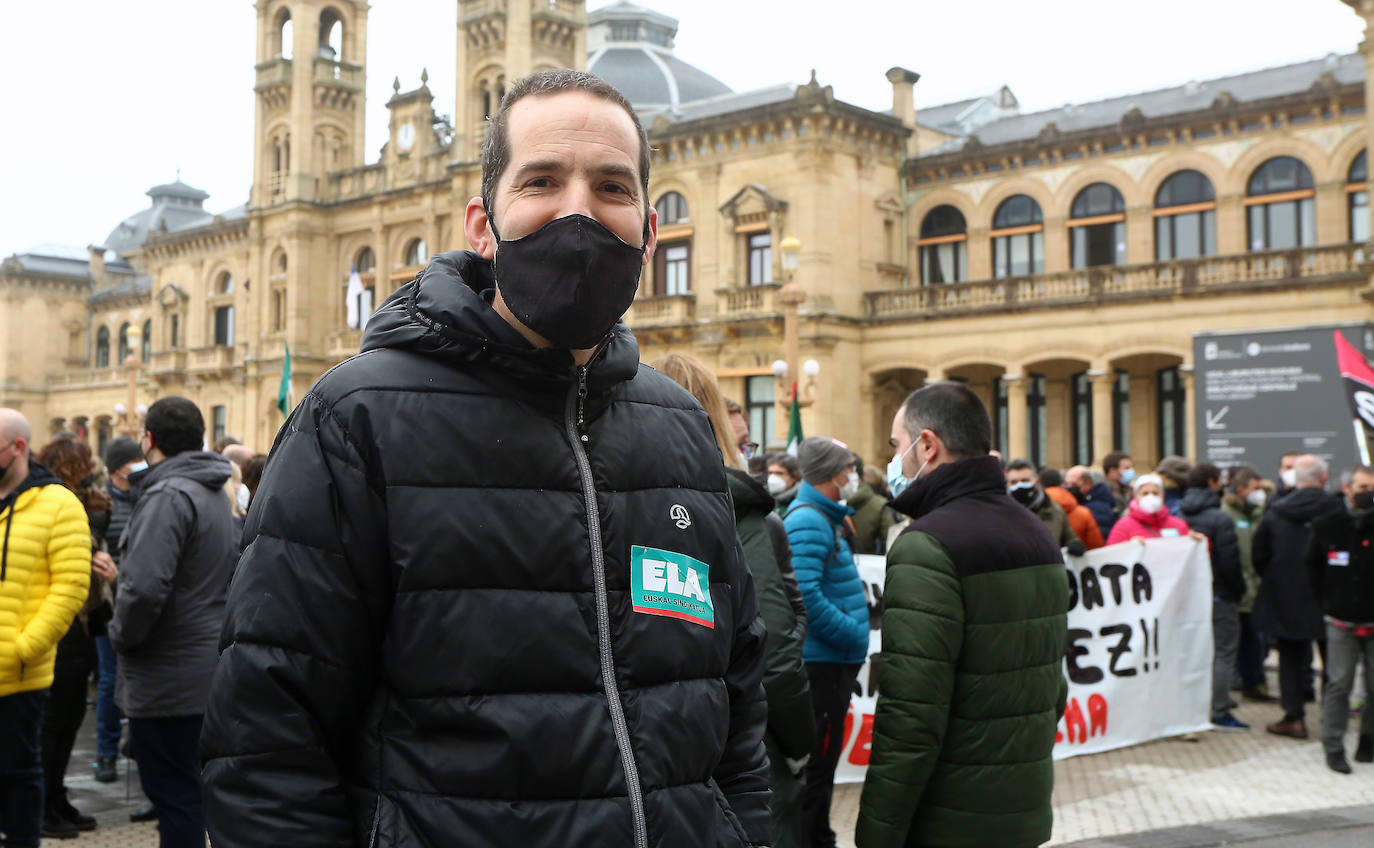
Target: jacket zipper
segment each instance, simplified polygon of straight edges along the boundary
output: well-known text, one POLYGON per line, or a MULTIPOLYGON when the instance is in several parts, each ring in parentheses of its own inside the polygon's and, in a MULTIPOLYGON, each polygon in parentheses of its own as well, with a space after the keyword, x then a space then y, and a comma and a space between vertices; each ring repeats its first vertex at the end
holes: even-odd
POLYGON ((637 768, 631 746, 628 728, 616 681, 610 636, 609 609, 605 570, 604 553, 599 522, 599 510, 591 468, 584 446, 589 440, 585 430, 585 402, 587 395, 587 366, 579 366, 577 384, 570 390, 566 410, 566 428, 583 483, 583 492, 588 518, 588 528, 592 560, 598 631, 598 644, 603 684, 626 780, 633 822, 634 844, 638 848, 648 848, 647 825, 637 768))

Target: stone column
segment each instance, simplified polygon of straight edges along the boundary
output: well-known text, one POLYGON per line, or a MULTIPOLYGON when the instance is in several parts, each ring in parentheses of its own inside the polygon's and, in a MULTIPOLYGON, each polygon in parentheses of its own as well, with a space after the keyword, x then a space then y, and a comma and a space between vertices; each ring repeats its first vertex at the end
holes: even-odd
POLYGON ((1187 457, 1196 462, 1200 460, 1198 449, 1198 435, 1195 424, 1196 408, 1195 378, 1193 364, 1185 363, 1179 366, 1179 373, 1182 380, 1185 394, 1185 412, 1184 429, 1186 434, 1184 441, 1187 457))
POLYGON ((1089 370, 1087 374, 1090 381, 1092 394, 1093 452, 1092 460, 1094 465, 1100 464, 1104 457, 1113 450, 1114 437, 1112 400, 1115 375, 1110 368, 1089 370))
POLYGON ((1007 389, 1007 427, 1008 433, 1007 444, 1009 455, 1004 459, 1009 460, 1026 455, 1028 446, 1028 432, 1026 383, 1021 374, 1008 373, 1001 378, 1007 389))

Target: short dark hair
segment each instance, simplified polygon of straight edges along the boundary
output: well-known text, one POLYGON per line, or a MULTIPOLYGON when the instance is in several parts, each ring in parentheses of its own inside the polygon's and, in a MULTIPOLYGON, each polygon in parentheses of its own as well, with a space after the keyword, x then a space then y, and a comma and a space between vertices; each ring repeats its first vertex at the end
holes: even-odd
POLYGON ((152 435, 155 445, 165 456, 170 457, 188 451, 200 450, 203 446, 205 427, 201 412, 193 402, 184 397, 172 396, 162 398, 154 402, 147 411, 144 428, 152 435))
POLYGON ((1355 474, 1362 474, 1368 476, 1374 476, 1374 467, 1363 465, 1356 465, 1345 473, 1352 479, 1355 474))
POLYGON ((922 430, 929 429, 940 438, 954 459, 986 455, 991 447, 991 422, 981 399, 965 385, 955 382, 937 382, 912 392, 903 403, 903 420, 910 438, 914 441, 922 430))
POLYGON ((1036 466, 1027 459, 1023 458, 1016 458, 1007 463, 1005 467, 1006 472, 1029 469, 1033 472, 1036 471, 1036 466))
POLYGON ((800 479, 801 475, 800 466, 798 460, 794 457, 785 453, 777 453, 769 456, 766 463, 765 468, 775 464, 781 465, 788 473, 792 477, 800 479))
POLYGON ((639 166, 647 229, 649 204, 648 195, 650 164, 650 151, 646 132, 631 103, 613 86, 595 74, 566 68, 538 72, 516 80, 503 97, 495 115, 491 117, 490 128, 483 146, 481 162, 481 196, 488 219, 494 222, 494 200, 498 182, 510 162, 510 146, 508 130, 508 115, 512 106, 524 97, 556 94, 564 92, 581 91, 611 102, 624 109, 633 123, 640 142, 639 166))
POLYGON ((242 482, 248 489, 251 495, 255 494, 260 482, 268 457, 263 454, 255 454, 247 460, 242 469, 242 482))
POLYGON ((1103 461, 1103 469, 1104 473, 1109 473, 1114 470, 1118 469, 1122 461, 1130 458, 1130 455, 1121 451, 1112 451, 1106 455, 1103 461))
POLYGON ((1046 467, 1039 472, 1038 478, 1041 486, 1046 488, 1055 487, 1062 487, 1064 483, 1063 476, 1057 469, 1046 467))
POLYGON ((1209 488, 1211 483, 1221 479, 1222 473, 1219 467, 1211 463, 1204 462, 1196 465, 1187 473, 1186 488, 1193 489, 1209 488))
POLYGON ((211 449, 213 452, 222 454, 227 447, 234 445, 240 445, 243 443, 236 438, 231 436, 224 436, 215 441, 211 449))
POLYGON ((1251 466, 1234 466, 1229 469, 1228 476, 1228 483, 1233 489, 1248 485, 1254 481, 1261 479, 1261 475, 1251 466))

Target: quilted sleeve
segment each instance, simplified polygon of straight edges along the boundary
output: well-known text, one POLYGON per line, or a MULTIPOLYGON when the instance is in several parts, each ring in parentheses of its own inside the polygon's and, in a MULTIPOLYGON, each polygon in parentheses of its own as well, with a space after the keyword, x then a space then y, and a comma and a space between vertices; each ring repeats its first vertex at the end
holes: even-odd
POLYGON ((84 508, 74 494, 61 485, 47 486, 36 504, 36 509, 51 509, 52 525, 45 552, 51 574, 50 587, 38 611, 16 638, 16 652, 22 662, 29 662, 53 649, 66 632, 87 598, 91 574, 91 544, 89 522, 84 508))

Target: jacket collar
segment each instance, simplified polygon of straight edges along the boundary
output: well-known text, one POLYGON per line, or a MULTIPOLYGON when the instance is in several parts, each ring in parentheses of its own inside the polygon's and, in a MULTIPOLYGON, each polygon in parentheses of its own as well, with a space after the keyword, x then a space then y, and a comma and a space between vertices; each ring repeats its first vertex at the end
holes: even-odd
POLYGON ((854 514, 854 509, 834 501, 824 495, 808 482, 802 481, 793 504, 793 508, 802 504, 811 504, 818 508, 833 522, 840 522, 847 516, 854 514))
POLYGON ((752 512, 771 512, 775 506, 774 500, 763 485, 741 469, 725 467, 729 489, 732 497, 737 522, 746 515, 752 512))
POLYGON ((982 455, 963 459, 938 467, 930 474, 918 477, 891 505, 900 512, 916 519, 952 501, 977 495, 1006 494, 1005 477, 999 461, 990 455, 982 455))

